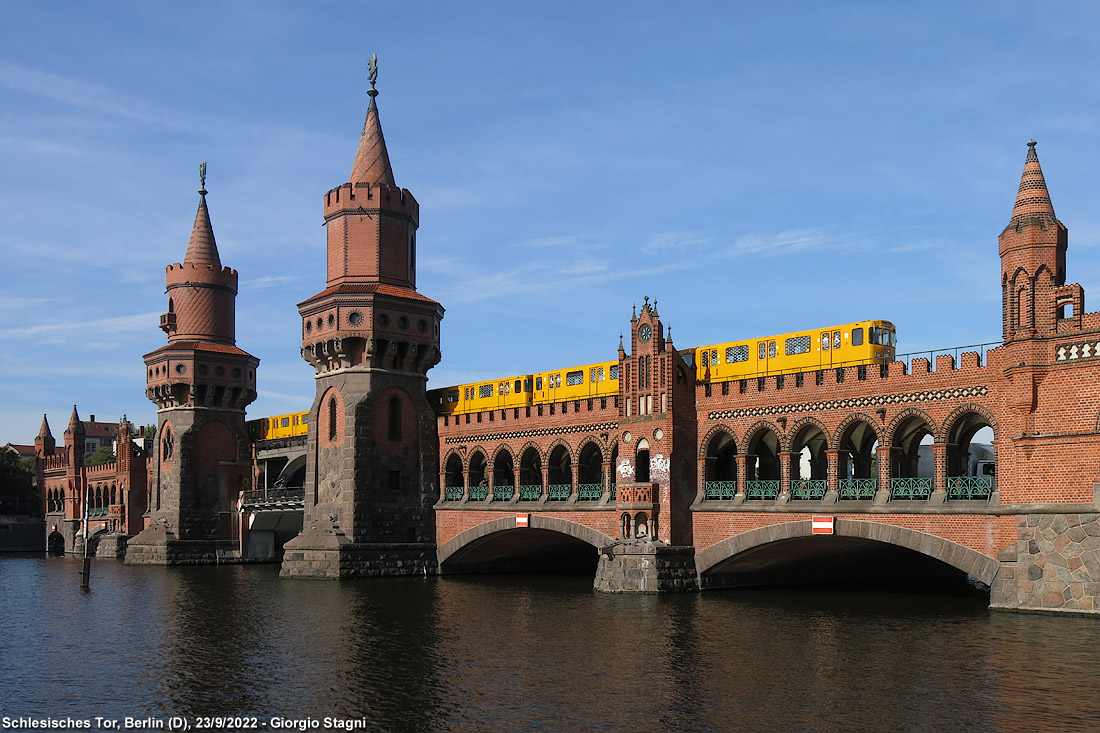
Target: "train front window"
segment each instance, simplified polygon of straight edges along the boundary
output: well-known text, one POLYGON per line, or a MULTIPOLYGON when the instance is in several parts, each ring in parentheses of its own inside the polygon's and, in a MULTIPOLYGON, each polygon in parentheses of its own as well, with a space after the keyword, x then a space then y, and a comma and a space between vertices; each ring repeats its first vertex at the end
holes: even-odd
POLYGON ((455 403, 459 401, 459 394, 457 389, 456 389, 446 391, 446 401, 449 403, 455 403))
POLYGON ((871 343, 876 345, 891 346, 895 346, 895 331, 874 326, 870 328, 870 337, 871 343))

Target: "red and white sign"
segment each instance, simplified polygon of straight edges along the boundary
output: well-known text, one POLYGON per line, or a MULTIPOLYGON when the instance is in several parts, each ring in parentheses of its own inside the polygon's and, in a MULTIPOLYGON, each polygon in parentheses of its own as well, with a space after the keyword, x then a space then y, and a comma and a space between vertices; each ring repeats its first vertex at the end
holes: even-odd
POLYGON ((812 534, 816 535, 821 534, 830 535, 834 535, 834 517, 830 516, 813 516, 812 521, 812 534))
POLYGON ((525 513, 516 513, 516 527, 529 527, 529 514, 525 513))

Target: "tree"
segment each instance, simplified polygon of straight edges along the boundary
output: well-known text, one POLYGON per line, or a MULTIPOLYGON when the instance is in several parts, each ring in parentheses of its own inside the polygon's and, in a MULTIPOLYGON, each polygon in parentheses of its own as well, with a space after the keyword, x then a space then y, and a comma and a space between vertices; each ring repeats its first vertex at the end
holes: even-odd
POLYGON ((13 451, 0 447, 0 496, 15 498, 24 498, 33 495, 34 471, 25 460, 13 451))
POLYGON ((84 466, 98 466, 116 460, 116 456, 109 446, 103 445, 98 447, 89 455, 84 459, 84 466))

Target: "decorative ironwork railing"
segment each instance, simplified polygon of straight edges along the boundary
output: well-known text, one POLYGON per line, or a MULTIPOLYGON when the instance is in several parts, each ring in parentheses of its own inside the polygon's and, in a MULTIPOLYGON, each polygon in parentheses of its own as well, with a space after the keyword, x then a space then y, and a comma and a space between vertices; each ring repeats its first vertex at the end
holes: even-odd
POLYGON ((494 485, 492 495, 492 501, 508 501, 512 499, 515 494, 515 488, 513 484, 507 483, 505 484, 494 485))
POLYGON ((572 492, 572 484, 550 484, 548 487, 548 499, 552 501, 560 501, 568 499, 572 492))
POLYGON ((445 500, 452 501, 458 501, 462 499, 464 494, 464 488, 461 486, 445 486, 444 496, 445 500))
POLYGON ((578 484, 578 499, 581 501, 597 501, 602 497, 603 491, 603 484, 578 484))
POLYGON ((483 484, 479 485, 470 486, 468 492, 470 501, 484 501, 488 495, 488 486, 483 484))
POLYGON ((617 486, 615 483, 611 483, 609 490, 609 498, 612 502, 617 500, 617 486))
POLYGON ((930 497, 933 487, 933 480, 929 477, 912 477, 908 478, 890 478, 890 500, 926 500, 930 497))
POLYGON ((254 490, 244 492, 243 505, 280 504, 304 502, 304 487, 282 487, 254 490))
POLYGON ((995 479, 991 476, 959 476, 957 477, 947 477, 946 482, 947 496, 948 500, 988 500, 992 493, 995 479))
POLYGON ((877 491, 877 478, 851 478, 849 479, 840 479, 838 483, 838 500, 862 500, 873 499, 877 491))
POLYGON ((746 480, 746 498, 749 500, 774 500, 779 496, 781 480, 746 480))
POLYGON ((527 501, 534 501, 540 499, 542 492, 542 485, 522 485, 519 487, 520 491, 520 500, 527 501))
POLYGON ((737 490, 737 481, 706 481, 704 484, 704 500, 732 500, 736 494, 737 490))
POLYGON ((827 490, 827 479, 792 479, 790 482, 790 498, 793 500, 820 500, 824 498, 827 490))

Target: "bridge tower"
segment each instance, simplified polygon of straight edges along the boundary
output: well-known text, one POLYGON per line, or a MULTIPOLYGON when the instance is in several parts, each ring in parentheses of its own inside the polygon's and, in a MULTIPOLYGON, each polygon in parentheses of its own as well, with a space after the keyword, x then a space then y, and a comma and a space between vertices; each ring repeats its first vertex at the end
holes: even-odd
POLYGON ((251 475, 249 441, 245 423, 245 407, 256 398, 256 371, 259 360, 235 345, 235 302, 239 273, 221 264, 206 203, 205 163, 200 166, 200 200, 184 261, 166 266, 167 312, 161 315, 160 326, 168 336, 168 343, 144 356, 147 373, 147 397, 158 406, 158 427, 145 528, 129 541, 125 562, 132 564, 197 564, 231 562, 239 558, 237 502, 251 475))
POLYGON ((307 447, 303 532, 284 546, 283 576, 336 577, 414 574, 436 570, 433 504, 438 497, 438 448, 435 415, 426 398, 427 371, 440 360, 439 330, 444 308, 416 291, 416 236, 420 209, 411 192, 396 185, 379 119, 376 97, 376 59, 372 57, 368 110, 349 181, 325 194, 323 207, 327 236, 327 279, 325 289, 299 304, 303 358, 315 368, 315 397, 310 414, 307 447))
POLYGON ((1048 338, 1071 328, 1080 328, 1083 308, 1083 291, 1079 285, 1066 285, 1066 252, 1068 245, 1068 230, 1056 217, 1035 147, 1035 141, 1031 141, 1010 222, 999 236, 1003 301, 1003 334, 1005 342, 1039 338, 1048 338))

